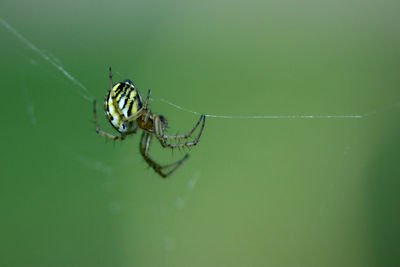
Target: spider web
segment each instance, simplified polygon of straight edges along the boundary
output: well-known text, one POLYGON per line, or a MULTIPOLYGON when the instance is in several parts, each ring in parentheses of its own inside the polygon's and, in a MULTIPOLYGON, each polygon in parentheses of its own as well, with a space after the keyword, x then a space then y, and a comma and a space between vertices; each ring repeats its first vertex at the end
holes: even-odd
MULTIPOLYGON (((344 114, 340 115, 332 114, 303 114, 281 115, 265 115, 261 114, 253 115, 240 115, 218 114, 201 113, 187 108, 165 99, 150 98, 150 100, 165 103, 179 110, 197 115, 204 114, 207 118, 225 119, 362 119, 378 113, 388 111, 392 109, 400 107, 400 100, 386 107, 368 111, 361 114, 344 114)), ((59 71, 76 86, 78 94, 84 99, 92 103, 94 100, 86 86, 79 81, 66 70, 61 65, 57 60, 47 55, 44 51, 40 49, 27 39, 3 19, 0 16, 0 22, 7 30, 13 34, 29 48, 59 71)), ((33 111, 31 105, 28 104, 28 113, 32 114, 33 111)))

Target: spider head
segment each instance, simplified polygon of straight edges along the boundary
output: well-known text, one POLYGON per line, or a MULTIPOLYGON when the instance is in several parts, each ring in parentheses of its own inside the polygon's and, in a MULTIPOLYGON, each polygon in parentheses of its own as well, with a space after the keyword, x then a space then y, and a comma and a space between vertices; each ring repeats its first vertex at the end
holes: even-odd
POLYGON ((167 128, 168 124, 167 120, 166 119, 163 115, 160 115, 158 116, 162 124, 162 129, 165 130, 167 128))

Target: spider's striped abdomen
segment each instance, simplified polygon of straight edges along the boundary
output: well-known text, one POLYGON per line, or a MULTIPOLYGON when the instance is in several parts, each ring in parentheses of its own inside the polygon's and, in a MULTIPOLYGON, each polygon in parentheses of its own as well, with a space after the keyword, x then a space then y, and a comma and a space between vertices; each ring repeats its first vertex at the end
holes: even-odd
POLYGON ((122 120, 128 118, 137 112, 142 106, 142 102, 139 94, 133 84, 130 80, 126 80, 126 81, 115 84, 109 92, 106 97, 105 102, 105 112, 108 119, 114 128, 121 133, 126 134, 132 133, 136 130, 137 126, 137 121, 130 121, 122 120))

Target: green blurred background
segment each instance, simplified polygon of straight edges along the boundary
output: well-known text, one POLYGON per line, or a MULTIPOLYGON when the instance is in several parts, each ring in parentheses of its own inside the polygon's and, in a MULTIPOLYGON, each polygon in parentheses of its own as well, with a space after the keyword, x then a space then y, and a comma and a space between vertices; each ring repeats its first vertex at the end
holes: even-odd
MULTIPOLYGON (((190 151, 191 158, 172 176, 165 181, 148 168, 138 151, 139 135, 132 136, 122 143, 107 142, 95 133, 91 102, 82 97, 80 88, 0 24, 1 133, 0 226, 0 266, 400 266, 400 181, 400 107, 400 30, 399 1, 228 1, 224 0, 210 1, 99 1, 1 0, 0 16, 89 89, 88 96, 102 102, 108 88, 107 67, 113 66, 114 80, 133 79, 142 94, 150 88, 154 99, 164 99, 198 112, 229 115, 328 115, 369 114, 361 119, 225 119, 209 118, 199 145, 190 151)), ((187 132, 199 117, 154 100, 151 109, 168 117, 171 134, 187 132)), ((170 153, 153 141, 152 154, 159 162, 168 163, 183 156, 183 152, 170 153)), ((100 124, 104 130, 113 131, 100 111, 100 124)))

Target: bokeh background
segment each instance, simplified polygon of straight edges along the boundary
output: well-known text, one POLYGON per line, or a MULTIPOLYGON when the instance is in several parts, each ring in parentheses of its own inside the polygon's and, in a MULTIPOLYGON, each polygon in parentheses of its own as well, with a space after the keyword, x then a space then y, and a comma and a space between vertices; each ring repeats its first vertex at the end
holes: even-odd
MULTIPOLYGON (((42 56, 31 49, 4 25, 0 23, 0 71, 1 91, 0 266, 399 266, 400 212, 400 124, 400 30, 399 1, 292 1, 228 1, 224 0, 176 1, 99 1, 1 0, 0 17, 41 50, 42 56), (101 103, 108 88, 107 69, 110 65, 114 70, 114 81, 132 78, 142 94, 148 89, 152 90, 151 110, 168 117, 171 134, 187 132, 198 119, 197 115, 177 109, 156 99, 164 99, 198 112, 233 116, 254 115, 366 115, 361 119, 230 119, 208 118, 200 144, 189 152, 192 157, 172 176, 165 181, 148 168, 138 151, 139 135, 132 136, 122 143, 107 142, 94 132, 92 105, 82 94, 101 103), (44 59, 43 54, 60 65, 87 88, 86 92, 44 59)), ((159 162, 169 163, 183 156, 184 152, 162 150, 157 142, 153 142, 152 154, 159 162)), ((113 130, 100 111, 100 126, 108 132, 113 130)))

